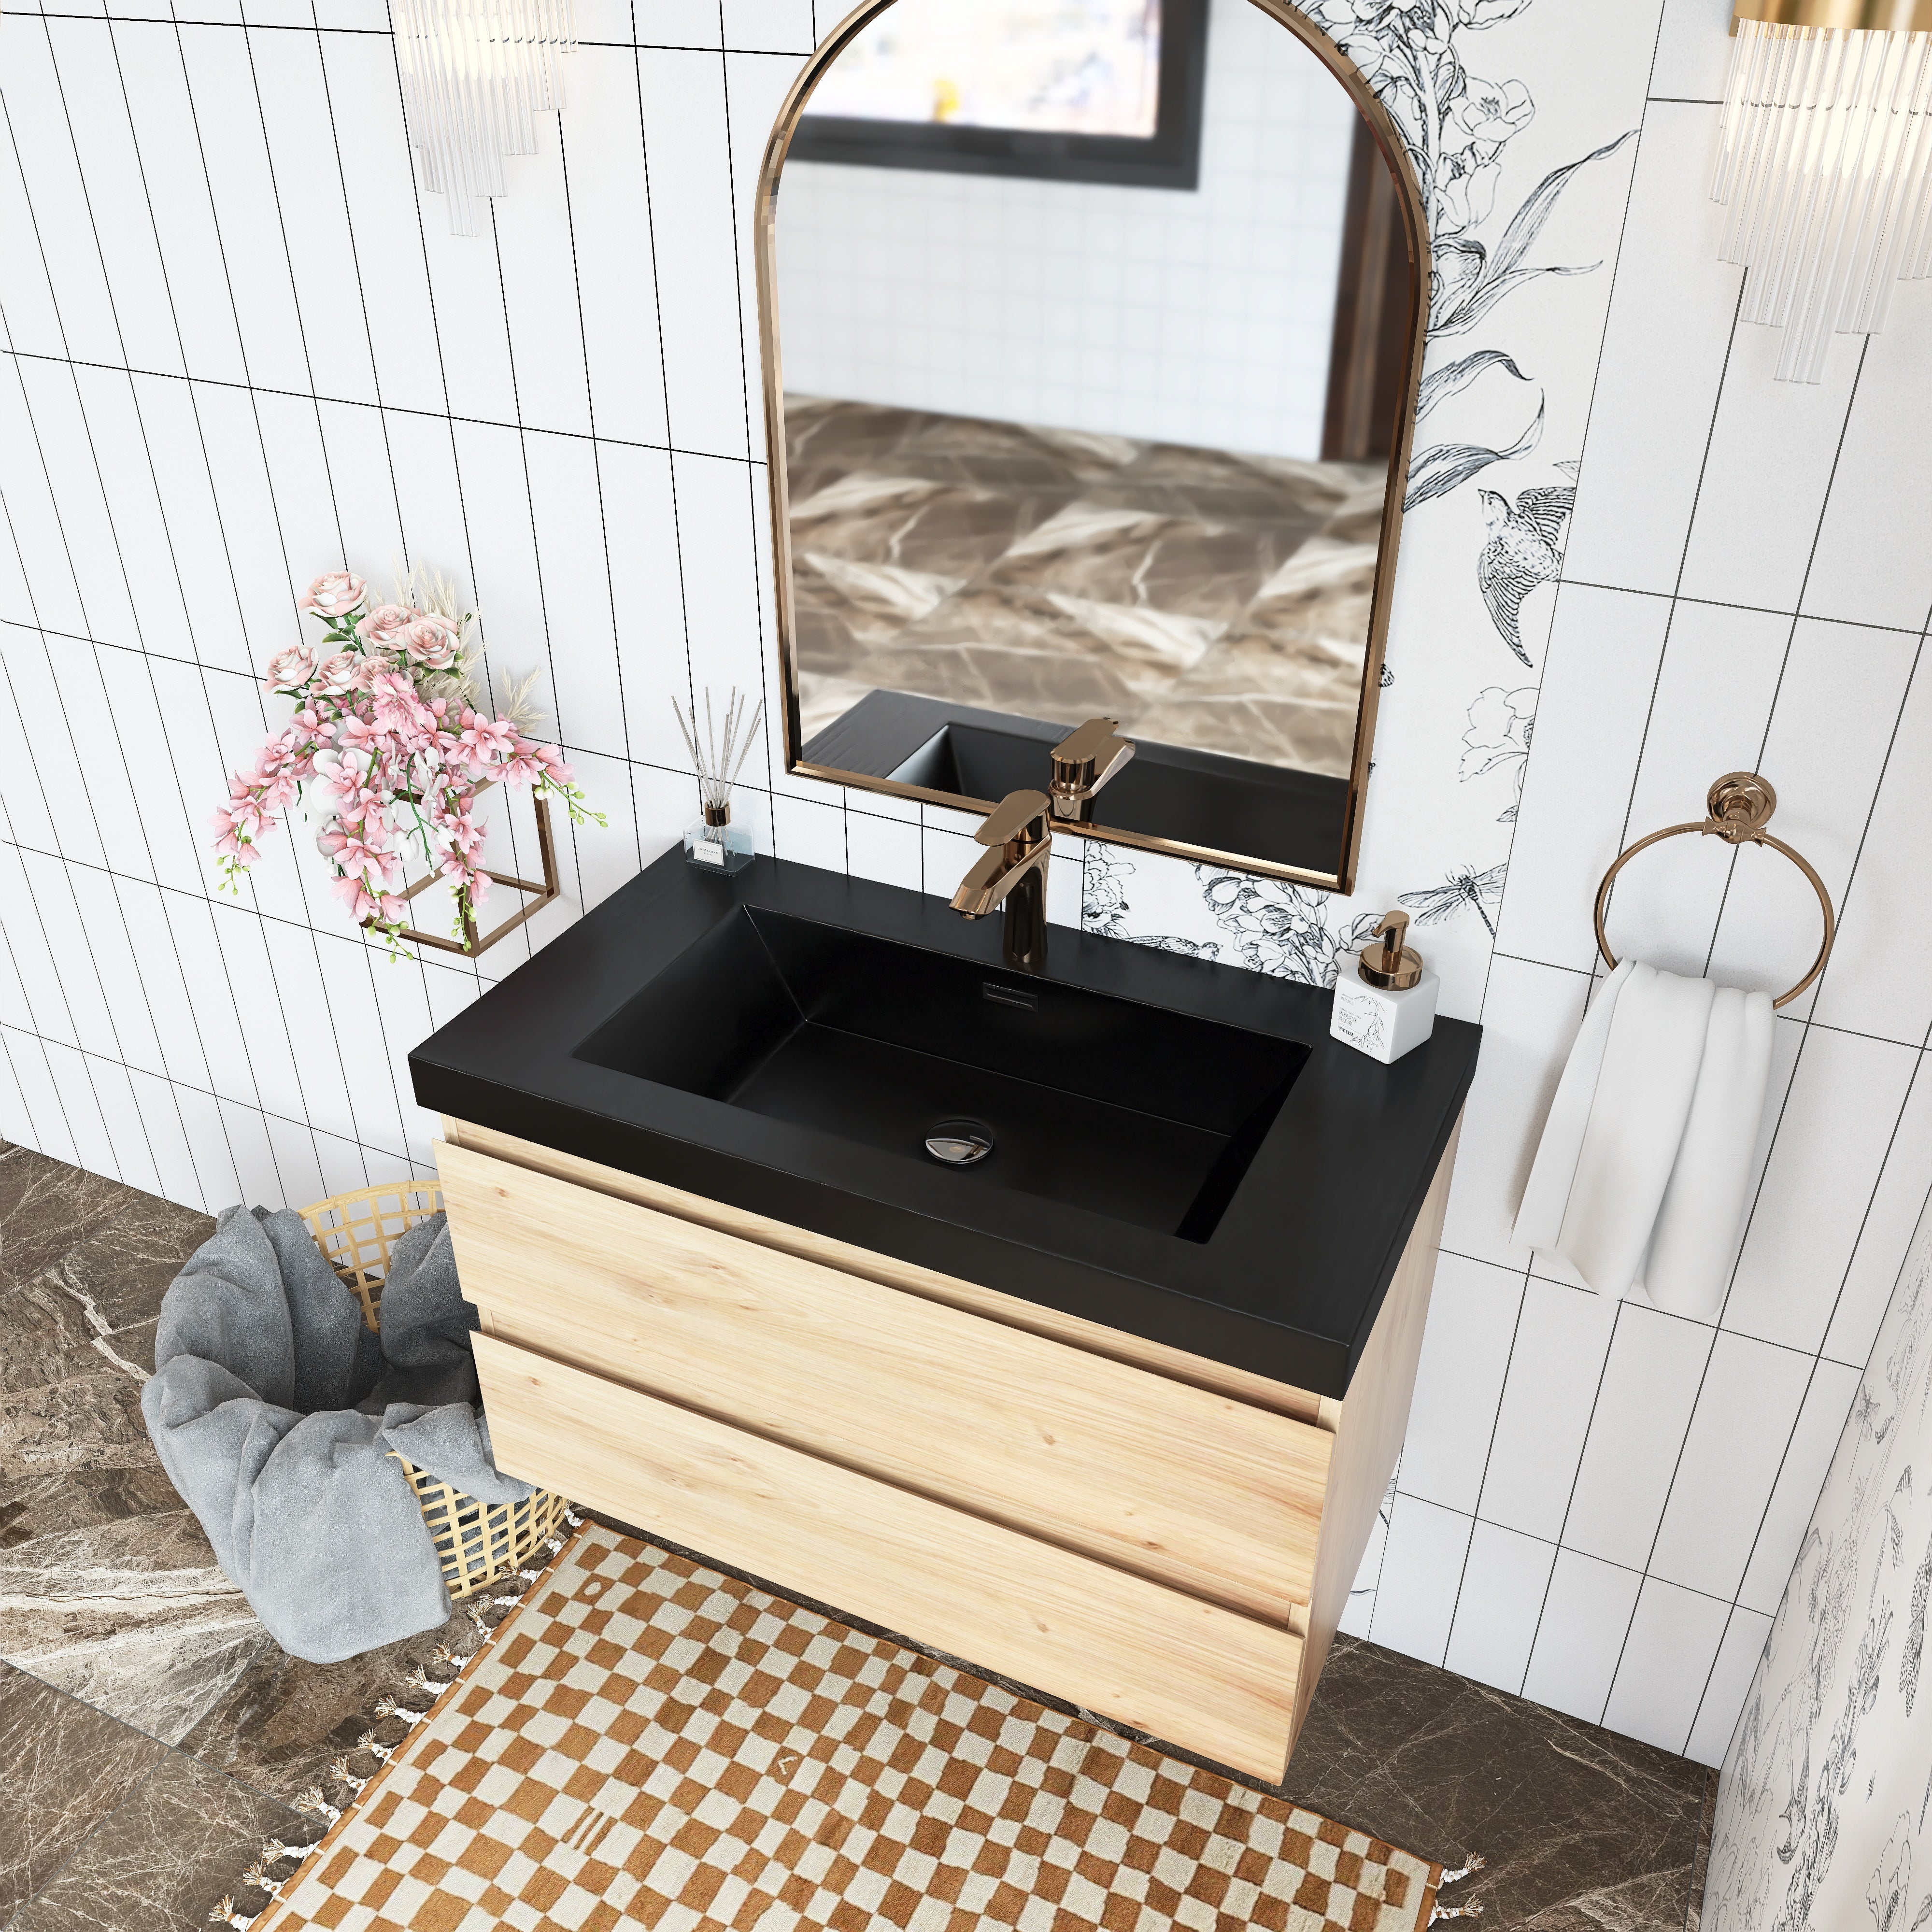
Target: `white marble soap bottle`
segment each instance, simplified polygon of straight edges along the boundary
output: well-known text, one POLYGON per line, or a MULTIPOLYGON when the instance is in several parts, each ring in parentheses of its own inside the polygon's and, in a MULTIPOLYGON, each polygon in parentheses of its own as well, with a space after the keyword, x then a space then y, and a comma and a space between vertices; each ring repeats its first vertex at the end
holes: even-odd
POLYGON ((1376 940, 1342 959, 1336 984, 1330 1030, 1333 1036, 1384 1064, 1392 1063, 1431 1036, 1439 982, 1437 976, 1426 968, 1418 952, 1403 945, 1409 920, 1407 913, 1393 910, 1380 922, 1376 940))

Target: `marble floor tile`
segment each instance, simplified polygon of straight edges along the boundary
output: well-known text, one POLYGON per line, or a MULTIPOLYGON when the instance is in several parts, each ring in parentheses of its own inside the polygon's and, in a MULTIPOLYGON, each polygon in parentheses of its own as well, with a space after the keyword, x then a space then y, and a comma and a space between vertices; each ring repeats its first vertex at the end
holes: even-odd
POLYGON ((407 1698, 402 1679, 416 1664, 427 1665, 439 1642, 466 1654, 476 1647, 476 1635, 466 1614, 459 1610, 442 1627, 341 1663, 322 1666, 290 1658, 270 1641, 261 1646, 181 1742, 182 1748, 201 1761, 264 1791, 289 1798, 314 1780, 317 1766, 337 1752, 351 1749, 359 1734, 373 1726, 384 1742, 393 1742, 405 1728, 400 1720, 376 1720, 374 1706, 384 1693, 407 1698))
POLYGON ((1282 1790, 1298 1802, 1454 1867, 1479 1852, 1489 1867, 1454 1888, 1444 1903, 1484 1905, 1483 1925, 1535 1932, 1682 1932, 1712 1774, 1703 1766, 1364 1642, 1336 1638, 1282 1790))
POLYGON ((0 1924, 11 1919, 19 1907, 58 1870, 104 1817, 111 1814, 168 1754, 163 1745, 18 1671, 0 1665, 0 1924))
POLYGON ((0 1553, 0 1657, 170 1744, 180 1741, 238 1681, 261 1652, 276 1648, 241 1592, 220 1570, 198 1522, 176 1499, 172 1508, 38 1537, 0 1553))
POLYGON ((206 1920, 211 1905, 226 1894, 233 1897, 237 1912, 252 1916, 268 1903, 266 1894, 237 1883, 267 1836, 305 1844, 319 1834, 312 1821, 278 1800, 176 1754, 168 1753, 91 1833, 13 1921, 8 1932, 174 1932, 206 1920))

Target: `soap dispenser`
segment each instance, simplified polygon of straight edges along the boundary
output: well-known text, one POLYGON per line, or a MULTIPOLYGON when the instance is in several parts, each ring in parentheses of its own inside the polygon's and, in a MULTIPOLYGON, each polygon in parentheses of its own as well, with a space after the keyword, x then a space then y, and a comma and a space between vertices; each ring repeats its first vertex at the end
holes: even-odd
POLYGON ((1428 1039, 1432 1033, 1439 983, 1437 976, 1426 969, 1418 951, 1403 945, 1409 922, 1408 914, 1396 909, 1384 916, 1371 943, 1342 958, 1336 982, 1330 1028, 1333 1036, 1384 1064, 1392 1063, 1428 1039))

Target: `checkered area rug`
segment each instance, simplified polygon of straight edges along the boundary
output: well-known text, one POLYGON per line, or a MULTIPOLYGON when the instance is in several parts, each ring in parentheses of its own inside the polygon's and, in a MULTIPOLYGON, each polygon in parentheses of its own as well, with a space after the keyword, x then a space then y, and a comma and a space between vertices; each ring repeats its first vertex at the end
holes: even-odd
POLYGON ((587 1522, 289 1882, 252 1932, 477 1932, 503 1924, 526 1932, 790 1932, 790 1928, 955 1932, 987 1925, 1039 1932, 1282 1930, 1286 1932, 1416 1932, 1428 1922, 1442 1868, 1370 1838, 639 1542, 587 1522))

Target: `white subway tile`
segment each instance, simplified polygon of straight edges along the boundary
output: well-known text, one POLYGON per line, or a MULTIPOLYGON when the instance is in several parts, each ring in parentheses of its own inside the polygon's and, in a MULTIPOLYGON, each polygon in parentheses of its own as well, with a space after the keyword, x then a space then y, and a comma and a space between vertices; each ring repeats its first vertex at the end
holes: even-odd
POLYGON ((914 824, 874 816, 854 808, 846 813, 846 837, 850 870, 853 875, 917 891, 922 890, 920 830, 914 824))
POLYGON ((677 449, 742 458, 748 454, 746 377, 742 350, 734 202, 725 128, 723 62, 719 56, 652 46, 638 55, 656 259, 677 266, 658 280, 658 298, 672 445, 677 449))
MULTIPOLYGON (((536 115, 537 154, 505 158, 505 179, 510 192, 494 202, 494 221, 517 388, 518 420, 530 428, 588 436, 592 421, 572 243, 572 214, 566 190, 556 116, 536 115)), ((587 124, 574 107, 569 110, 573 128, 587 124)))
POLYGON ((1884 770, 1848 885, 1836 896, 1840 916, 1837 939, 1810 1013, 1827 1024, 1914 1044, 1923 1043, 1932 1027, 1932 973, 1899 973, 1895 963, 1900 956, 1921 956, 1932 944, 1932 907, 1924 891, 1924 848, 1915 830, 1916 804, 1932 765, 1932 654, 1921 649, 1898 721, 1896 734, 1884 755, 1884 770))
POLYGON ((92 1074, 93 1063, 80 1051, 56 1042, 44 1042, 47 1064, 52 1082, 58 1094, 64 1120, 74 1141, 75 1165, 117 1180, 124 1177, 92 1074))
POLYGON ((49 1064, 47 1045, 35 1034, 8 1030, 4 1037, 7 1054, 31 1130, 29 1144, 51 1158, 75 1165, 79 1154, 49 1064))
POLYGON ((212 1090, 213 1084, 201 1046, 200 1011, 188 989, 162 892, 157 887, 140 880, 118 877, 112 880, 122 915, 137 956, 144 1000, 163 1058, 160 1071, 169 1081, 212 1090))
POLYGON ((230 289, 234 302, 250 382, 264 387, 299 393, 309 388, 309 368, 294 278, 251 69, 250 47, 243 34, 218 26, 183 25, 179 33, 207 182, 212 192, 230 289))
POLYGON ((1767 1616, 1774 1612, 1781 1600, 1861 1379, 1859 1370, 1838 1363, 1820 1360, 1815 1366, 1752 1549, 1738 1596, 1742 1606, 1767 1616))
POLYGON ((1604 1298, 1532 1278, 1527 1286, 1485 1475, 1478 1512, 1484 1518, 1549 1541, 1556 1541, 1564 1522, 1619 1305, 1604 1298))
POLYGON ((1562 1538, 1565 1546, 1641 1572, 1646 1568, 1712 1348, 1712 1331, 1628 1301, 1622 1306, 1600 1386, 1562 1538))
POLYGON ((1716 260, 1724 212, 1684 183, 1703 178, 1714 153, 1719 111, 1714 106, 1652 104, 1645 114, 1630 199, 1628 230, 1643 242, 1619 253, 1564 566, 1566 579, 1669 594, 1677 587, 1738 299, 1742 271, 1716 260))
POLYGON ((1470 1515, 1476 1510, 1526 1285, 1522 1274, 1446 1252, 1438 1257, 1416 1386, 1403 1447, 1403 1486, 1406 1492, 1470 1515))
POLYGON ((269 1204, 298 1209, 319 1202, 332 1190, 325 1180, 314 1133, 308 1126, 270 1112, 263 1116, 263 1124, 271 1147, 280 1199, 269 1204))
POLYGON ((1394 1496, 1370 1634, 1374 1642, 1430 1663, 1440 1664, 1447 1647, 1472 1526, 1472 1518, 1399 1492, 1394 1496))
POLYGON ((1532 1701, 1592 1723, 1601 1721, 1642 1581, 1640 1574, 1564 1548, 1556 1559, 1521 1694, 1532 1701))
POLYGON ((1458 1252, 1504 1265, 1527 1266, 1530 1252, 1513 1240, 1514 1221, 1550 1102, 1583 1014, 1589 982, 1582 974, 1498 956, 1492 966, 1484 1010, 1484 1036, 1474 1085, 1465 1106, 1462 1135, 1442 1244, 1458 1252))
POLYGON ((1683 1754, 1696 1762, 1715 1768, 1721 1766, 1768 1640, 1772 1619, 1738 1606, 1732 1611, 1683 1754))
POLYGON ((844 874, 847 869, 845 814, 841 808, 780 794, 773 796, 772 805, 775 856, 844 874))
POLYGON ((196 1178, 201 1190, 201 1204, 211 1215, 242 1200, 243 1191, 238 1166, 230 1138, 222 1104, 209 1092, 177 1084, 172 1090, 196 1157, 196 1178))
POLYGON ((1825 1340, 1823 1353, 1834 1361, 1862 1367, 1874 1345, 1932 1183, 1932 1058, 1922 1054, 1858 1238, 1825 1340))
POLYGON ((86 183, 90 229, 106 270, 123 358, 134 368, 184 374, 158 242, 114 49, 113 30, 106 21, 67 18, 46 20, 63 112, 86 183))
POLYGON ((1607 1727, 1672 1752, 1682 1753, 1699 1708, 1730 1613, 1730 1604, 1684 1590, 1652 1576, 1644 1582, 1603 1718, 1607 1727))
POLYGON ((86 1064, 86 1076, 111 1147, 115 1167, 123 1184, 153 1196, 162 1192, 160 1173, 145 1118, 125 1066, 113 1060, 89 1057, 86 1064))
POLYGON ((1748 1228, 1721 1319, 1724 1328, 1809 1352, 1820 1348, 1920 1056, 1916 1049, 1814 1027, 1808 1030, 1748 1228))
MULTIPOLYGON (((607 556, 607 523, 600 494, 597 452, 587 439, 526 432, 524 446, 556 700, 556 729, 566 745, 620 758, 626 754, 626 711, 614 624, 611 574, 607 556)), ((614 540, 622 544, 626 536, 620 526, 614 540)))
POLYGON ((1727 1601, 1737 1595, 1798 1420, 1815 1364, 1812 1358, 1732 1334, 1717 1335, 1648 1567, 1650 1574, 1727 1601))
POLYGON ((564 119, 564 154, 593 425, 598 436, 662 446, 668 442, 664 365, 658 333, 658 298, 636 54, 634 48, 584 46, 573 58, 568 111, 564 119))
POLYGON ((1472 1536, 1444 1665, 1450 1670, 1514 1694, 1521 1690, 1557 1550, 1555 1545, 1479 1520, 1472 1536))
POLYGON ((1723 99, 1732 40, 1727 30, 1729 16, 1702 4, 1701 0, 1665 0, 1649 89, 1652 99, 1717 103, 1723 99))
POLYGON ((1591 914, 1598 881, 1624 842, 1628 778, 1643 745, 1672 608, 1664 598, 1567 584, 1562 591, 1535 712, 1534 730, 1498 927, 1498 948, 1511 956, 1587 971, 1597 956, 1591 914))
POLYGON ((130 1069, 128 1074, 130 1088, 140 1112, 156 1172, 155 1191, 164 1198, 207 1212, 226 1202, 210 1202, 175 1090, 166 1080, 130 1069))

